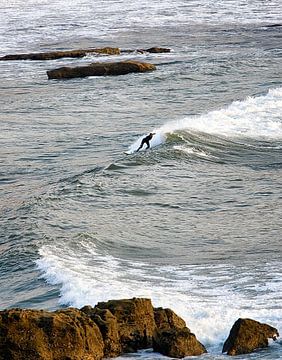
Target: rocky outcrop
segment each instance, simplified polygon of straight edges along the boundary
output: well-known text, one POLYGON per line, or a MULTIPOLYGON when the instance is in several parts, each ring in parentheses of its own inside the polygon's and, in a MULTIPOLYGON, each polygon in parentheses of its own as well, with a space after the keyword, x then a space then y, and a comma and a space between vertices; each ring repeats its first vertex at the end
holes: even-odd
POLYGON ((239 318, 234 324, 227 339, 224 344, 222 352, 225 353, 226 351, 228 355, 234 355, 245 354, 253 352, 255 349, 264 348, 268 346, 268 339, 271 338, 275 340, 279 335, 278 330, 266 324, 261 323, 251 319, 245 319, 239 318))
POLYGON ((195 335, 187 328, 184 320, 177 315, 170 309, 156 308, 154 310, 155 320, 156 326, 153 338, 153 350, 159 352, 164 355, 171 357, 178 358, 182 358, 188 356, 193 356, 200 355, 207 352, 204 346, 197 340, 195 335))
POLYGON ((157 330, 158 329, 170 329, 174 328, 181 329, 187 326, 184 320, 175 313, 175 312, 168 308, 162 309, 164 308, 154 308, 154 317, 157 330))
POLYGON ((120 338, 117 319, 111 312, 110 310, 106 309, 100 309, 97 307, 94 308, 90 306, 86 306, 81 309, 82 313, 83 312, 87 315, 96 323, 100 330, 103 338, 104 344, 104 357, 116 357, 122 354, 122 347, 120 342, 120 338))
POLYGON ((73 67, 63 67, 48 71, 47 70, 47 75, 49 79, 68 79, 72 78, 92 76, 123 75, 130 73, 141 73, 155 70, 157 68, 153 64, 134 61, 124 61, 120 62, 115 62, 93 63, 87 66, 73 67))
POLYGON ((180 329, 172 329, 164 330, 164 329, 157 331, 157 334, 154 338, 154 342, 153 347, 154 351, 159 352, 164 355, 175 358, 183 358, 187 356, 195 356, 200 355, 207 352, 204 346, 197 340, 195 335, 186 327, 180 329))
POLYGON ((140 349, 144 349, 152 347, 152 341, 155 328, 154 313, 152 304, 150 299, 132 298, 134 299, 115 300, 111 300, 107 302, 101 302, 97 304, 95 308, 106 309, 110 311, 116 318, 118 326, 118 331, 122 352, 134 352, 140 349))
MULTIPOLYGON (((177 358, 200 355, 207 352, 205 348, 197 339, 195 335, 187 328, 185 321, 171 310, 153 307, 150 299, 138 298, 133 299, 113 300, 98 303, 95 307, 86 306, 81 309, 70 308, 51 312, 39 310, 33 310, 13 309, 0 311, 0 360, 100 360, 104 358, 116 357, 126 353, 153 347, 153 350, 170 357, 177 358)), ((268 346, 268 338, 276 339, 279 335, 277 329, 250 319, 240 319, 235 322, 225 343, 223 349, 229 355, 249 353, 259 348, 268 346)))
POLYGON ((96 324, 86 315, 78 310, 70 308, 70 309, 53 312, 30 310, 13 309, 0 312, 0 360, 20 360, 24 359, 33 360, 59 360, 63 359, 74 360, 99 360, 104 356, 103 349, 104 345, 100 331, 96 324))
POLYGON ((122 53, 131 53, 136 51, 140 53, 148 52, 151 53, 166 53, 171 51, 167 48, 153 47, 148 49, 130 50, 122 50, 118 48, 112 47, 106 47, 104 48, 97 48, 83 49, 60 51, 54 51, 35 53, 15 54, 11 54, 0 57, 0 61, 25 60, 38 60, 36 61, 53 60, 63 58, 81 58, 90 54, 118 55, 122 53))
POLYGON ((145 50, 141 50, 143 51, 151 53, 167 53, 171 51, 172 50, 168 48, 152 47, 150 48, 145 50))
POLYGON ((65 57, 70 58, 80 58, 85 56, 88 54, 92 53, 110 55, 120 55, 120 48, 104 47, 106 48, 83 49, 78 50, 56 51, 36 53, 18 54, 7 55, 2 57, 0 57, 0 61, 17 60, 51 60, 63 58, 65 57))

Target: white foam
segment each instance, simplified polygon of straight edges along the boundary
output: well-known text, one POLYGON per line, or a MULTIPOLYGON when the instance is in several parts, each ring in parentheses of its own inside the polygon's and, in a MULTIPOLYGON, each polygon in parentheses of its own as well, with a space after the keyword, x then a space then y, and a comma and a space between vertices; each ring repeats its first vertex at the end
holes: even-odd
MULTIPOLYGON (((251 138, 259 140, 268 140, 270 141, 282 139, 282 88, 272 89, 265 95, 254 97, 249 97, 243 101, 235 101, 225 108, 207 113, 200 116, 186 117, 179 120, 167 123, 157 129, 153 130, 156 134, 150 142, 152 148, 163 144, 166 140, 168 134, 172 134, 179 131, 198 132, 220 136, 228 138, 251 138)), ((132 153, 136 151, 145 135, 142 136, 129 147, 128 153, 132 153)), ((187 149, 181 148, 182 151, 191 151, 191 149, 187 149)))
POLYGON ((249 317, 259 321, 266 322, 278 328, 282 326, 281 311, 281 264, 263 264, 260 273, 259 284, 256 284, 256 270, 253 274, 249 268, 237 268, 227 264, 199 266, 166 266, 157 268, 145 263, 122 260, 109 255, 100 253, 91 242, 81 241, 80 251, 60 246, 43 246, 40 250, 40 258, 36 264, 49 284, 60 285, 60 304, 80 307, 86 304, 94 305, 99 301, 106 301, 110 299, 130 298, 135 296, 151 298, 154 306, 170 307, 186 320, 188 326, 207 347, 212 351, 218 352, 227 336, 232 325, 239 317, 249 317), (270 279, 268 275, 274 267, 276 271, 270 279))
POLYGON ((189 130, 229 137, 247 137, 259 139, 282 139, 282 88, 277 88, 269 91, 266 95, 254 97, 249 97, 243 101, 236 101, 225 108, 207 113, 197 117, 187 117, 174 122, 167 123, 157 130, 165 134, 181 130, 189 130))

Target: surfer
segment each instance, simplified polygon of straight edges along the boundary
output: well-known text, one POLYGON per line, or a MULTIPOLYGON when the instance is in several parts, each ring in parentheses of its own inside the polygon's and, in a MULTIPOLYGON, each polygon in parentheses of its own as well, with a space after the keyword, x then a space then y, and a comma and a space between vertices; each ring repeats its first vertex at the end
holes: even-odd
POLYGON ((139 147, 136 151, 137 152, 142 148, 145 143, 147 145, 147 149, 151 148, 150 147, 150 143, 149 143, 155 133, 150 133, 150 134, 143 138, 139 147))

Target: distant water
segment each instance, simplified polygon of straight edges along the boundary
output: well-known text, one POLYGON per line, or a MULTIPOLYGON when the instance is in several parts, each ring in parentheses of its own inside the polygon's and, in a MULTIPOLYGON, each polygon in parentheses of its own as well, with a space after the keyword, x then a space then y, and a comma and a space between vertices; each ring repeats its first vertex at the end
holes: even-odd
MULTIPOLYGON (((62 306, 82 306, 104 300, 137 296, 151 298, 154 306, 170 307, 185 319, 188 326, 206 346, 211 354, 203 356, 208 359, 222 359, 221 348, 234 321, 240 317, 249 317, 276 327, 282 332, 281 239, 282 61, 282 26, 270 26, 282 23, 282 4, 280 0, 264 1, 201 0, 181 1, 83 1, 65 0, 54 2, 45 0, 7 1, 0 0, 0 57, 7 54, 106 46, 134 49, 160 46, 172 48, 173 52, 162 54, 136 54, 107 57, 90 55, 82 59, 63 59, 52 61, 21 61, 1 62, 0 105, 0 308, 21 307, 55 309, 62 306), (157 72, 102 78, 91 77, 66 81, 47 81, 46 71, 58 66, 132 58, 157 64, 157 72), (156 131, 150 151, 129 155, 124 153, 139 145, 143 135, 156 131)), ((281 359, 281 339, 265 350, 238 359, 281 359)), ((162 357, 148 350, 128 357, 155 360, 162 357)))

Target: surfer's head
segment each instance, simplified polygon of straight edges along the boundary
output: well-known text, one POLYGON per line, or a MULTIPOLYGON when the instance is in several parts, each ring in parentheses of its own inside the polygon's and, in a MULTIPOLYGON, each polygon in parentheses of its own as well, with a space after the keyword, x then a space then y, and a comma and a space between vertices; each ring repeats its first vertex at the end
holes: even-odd
POLYGON ((151 136, 155 135, 157 133, 150 133, 151 136))

